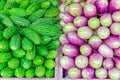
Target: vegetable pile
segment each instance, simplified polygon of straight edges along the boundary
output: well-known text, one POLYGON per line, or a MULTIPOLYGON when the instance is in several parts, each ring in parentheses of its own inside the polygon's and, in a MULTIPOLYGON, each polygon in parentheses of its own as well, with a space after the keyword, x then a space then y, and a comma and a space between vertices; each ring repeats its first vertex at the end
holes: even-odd
POLYGON ((57 17, 59 13, 58 4, 58 0, 0 0, 0 76, 4 78, 8 78, 12 77, 23 78, 23 77, 30 78, 36 77, 49 78, 54 77, 55 59, 57 57, 58 53, 57 48, 58 48, 60 44, 59 39, 58 39, 61 34, 61 26, 58 24, 59 20, 57 17))
POLYGON ((120 80, 120 0, 62 0, 62 2, 59 8, 60 8, 61 13, 59 14, 59 18, 61 19, 60 23, 63 27, 63 33, 60 37, 59 39, 62 45, 63 45, 62 50, 62 51, 64 55, 61 57, 60 62, 61 65, 64 70, 63 75, 65 77, 75 78, 92 79, 103 79, 120 80))

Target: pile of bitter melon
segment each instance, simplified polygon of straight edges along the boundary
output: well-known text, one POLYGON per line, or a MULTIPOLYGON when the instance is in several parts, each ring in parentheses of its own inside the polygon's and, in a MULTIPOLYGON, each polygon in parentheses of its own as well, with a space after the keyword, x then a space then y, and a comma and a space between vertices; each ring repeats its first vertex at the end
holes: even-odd
POLYGON ((38 77, 44 77, 46 78, 51 77, 49 78, 54 77, 55 59, 58 54, 58 51, 56 50, 59 46, 60 44, 58 39, 61 34, 61 26, 58 24, 57 24, 59 21, 60 20, 55 17, 57 17, 59 13, 58 4, 58 0, 0 0, 0 76, 6 78, 14 77, 21 78, 25 77, 29 78, 38 77))

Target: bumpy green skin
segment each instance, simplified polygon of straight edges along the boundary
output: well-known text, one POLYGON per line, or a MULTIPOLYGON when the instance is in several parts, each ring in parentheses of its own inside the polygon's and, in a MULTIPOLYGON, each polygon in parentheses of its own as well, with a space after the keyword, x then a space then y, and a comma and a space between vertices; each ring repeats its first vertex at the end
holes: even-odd
POLYGON ((9 68, 10 67, 6 67, 2 69, 1 72, 1 76, 4 78, 10 78, 10 77, 14 76, 14 70, 9 68))
POLYGON ((22 32, 22 34, 30 40, 36 45, 39 45, 41 43, 41 39, 39 34, 35 31, 29 28, 23 28, 21 32, 22 32), (34 39, 33 37, 34 35, 34 39))
POLYGON ((4 30, 6 28, 1 22, 0 25, 0 30, 4 30))
POLYGON ((13 8, 14 7, 18 7, 19 6, 18 3, 15 2, 15 0, 7 0, 7 1, 4 7, 4 10, 13 8))
POLYGON ((23 78, 25 75, 25 69, 21 67, 19 67, 15 69, 15 76, 18 78, 23 78))
POLYGON ((41 39, 41 45, 45 45, 49 43, 52 39, 51 37, 47 36, 42 36, 41 39))
POLYGON ((15 58, 13 58, 9 60, 8 63, 8 67, 12 69, 16 69, 19 65, 20 63, 19 59, 15 58))
POLYGON ((2 22, 4 25, 9 27, 10 26, 14 26, 13 22, 12 21, 9 17, 6 17, 2 19, 2 22))
POLYGON ((37 49, 37 53, 41 55, 42 56, 46 56, 48 54, 48 50, 46 46, 38 46, 37 49))
POLYGON ((5 0, 1 0, 0 3, 0 10, 2 10, 3 9, 6 2, 5 0))
POLYGON ((39 10, 35 12, 31 15, 30 15, 28 19, 30 22, 34 22, 35 21, 43 16, 46 10, 42 9, 39 9, 39 10))
POLYGON ((60 31, 61 30, 56 27, 56 26, 44 24, 40 24, 42 25, 38 25, 30 26, 30 28, 31 28, 37 32, 41 35, 50 36, 59 36, 63 33, 60 31))
POLYGON ((44 66, 48 69, 53 69, 55 66, 55 61, 51 59, 46 59, 44 63, 44 66))
POLYGON ((3 34, 4 38, 8 39, 12 37, 16 31, 18 29, 16 27, 12 26, 11 27, 7 27, 3 32, 3 34))
POLYGON ((35 74, 37 77, 41 77, 45 75, 45 68, 42 64, 41 66, 37 66, 35 69, 35 74))
POLYGON ((3 62, 1 63, 5 62, 9 61, 8 60, 12 58, 12 57, 11 53, 7 52, 0 52, 0 62, 3 62))
POLYGON ((59 0, 47 0, 51 2, 50 3, 54 6, 58 6, 59 2, 59 0))
POLYGON ((30 0, 30 3, 36 2, 36 1, 40 3, 45 2, 43 1, 48 1, 46 0, 30 0))
POLYGON ((9 41, 5 39, 3 40, 1 40, 0 43, 0 51, 9 51, 10 50, 9 45, 9 41))
POLYGON ((55 40, 51 42, 47 45, 47 48, 51 50, 52 48, 53 50, 58 48, 60 46, 60 42, 57 40, 55 40))
POLYGON ((29 0, 24 0, 21 2, 19 7, 25 9, 27 8, 29 4, 29 0))
MULTIPOLYGON (((58 0, 55 0, 55 2, 52 2, 48 0, 0 0, 0 46, 0 76, 4 78, 9 78, 13 77, 22 78, 32 78, 36 77, 45 78, 50 78, 54 77, 54 71, 53 67, 55 67, 54 61, 48 61, 50 60, 44 61, 47 59, 52 59, 54 60, 58 53, 57 52, 53 50, 54 51, 49 50, 47 46, 53 39, 53 37, 59 37, 61 34, 61 26, 58 24, 59 20, 56 16, 57 15, 59 11, 56 6, 57 5, 56 1, 58 0)), ((51 48, 51 49, 55 49, 55 46, 51 48)))
POLYGON ((27 51, 28 51, 32 50, 33 46, 33 44, 30 40, 25 37, 23 37, 22 42, 22 48, 27 51))
POLYGON ((42 9, 48 9, 50 6, 50 2, 48 1, 44 1, 46 2, 43 2, 40 4, 42 9))
POLYGON ((26 70, 25 74, 26 78, 33 78, 35 76, 35 72, 34 68, 28 68, 30 69, 26 70))
POLYGON ((13 15, 9 17, 11 18, 11 19, 14 23, 15 24, 19 26, 29 26, 30 24, 30 22, 26 19, 22 17, 13 15))
POLYGON ((44 24, 52 25, 57 23, 59 20, 58 18, 42 18, 40 19, 39 19, 34 22, 33 22, 31 26, 34 26, 44 24))
MULTIPOLYGON (((37 0, 30 0, 30 3, 32 3, 36 1, 39 1, 37 0)), ((40 1, 41 1, 42 0, 40 0, 40 1)))
MULTIPOLYGON (((2 12, 0 12, 0 18, 1 22, 4 18, 8 17, 2 12)), ((2 25, 3 25, 2 21, 1 24, 2 25)))
POLYGON ((37 54, 33 60, 33 64, 36 66, 42 65, 44 62, 44 58, 42 56, 38 55, 37 54))
POLYGON ((3 31, 0 31, 0 40, 4 39, 3 38, 3 31))
POLYGON ((20 58, 24 56, 25 55, 25 51, 21 48, 20 49, 14 50, 13 49, 12 53, 15 58, 20 58))
POLYGON ((54 69, 47 69, 45 75, 46 78, 50 78, 54 77, 54 69))
POLYGON ((47 10, 44 16, 47 18, 50 17, 56 17, 59 13, 59 9, 57 8, 50 8, 52 9, 47 10))
POLYGON ((7 63, 0 63, 0 70, 7 66, 7 63))
POLYGON ((26 53, 25 57, 30 60, 33 60, 36 55, 36 47, 34 46, 32 50, 28 51, 26 51, 26 53))
POLYGON ((62 26, 58 24, 54 24, 54 27, 55 25, 58 29, 62 29, 62 26))
POLYGON ((15 35, 10 39, 10 43, 9 43, 11 50, 16 50, 20 48, 21 46, 21 41, 22 39, 20 35, 18 34, 15 35))
POLYGON ((15 0, 16 3, 21 3, 23 1, 21 0, 15 0))
POLYGON ((58 51, 56 50, 50 50, 49 53, 44 57, 50 59, 55 59, 58 55, 58 51))
POLYGON ((58 40, 60 36, 53 36, 52 38, 53 42, 54 40, 58 40))
POLYGON ((33 2, 31 5, 30 4, 26 10, 27 14, 31 15, 33 13, 40 8, 40 4, 37 2, 33 2))
POLYGON ((25 69, 29 69, 32 65, 32 61, 27 59, 28 58, 24 57, 22 58, 21 59, 21 66, 25 69))
POLYGON ((22 17, 27 16, 27 14, 25 10, 20 8, 13 8, 9 10, 8 9, 8 14, 11 15, 21 16, 22 17))

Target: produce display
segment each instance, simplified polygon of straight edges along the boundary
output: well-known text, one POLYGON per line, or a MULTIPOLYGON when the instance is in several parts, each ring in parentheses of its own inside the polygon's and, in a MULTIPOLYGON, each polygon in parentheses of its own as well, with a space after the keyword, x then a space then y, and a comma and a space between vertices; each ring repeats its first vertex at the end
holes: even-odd
POLYGON ((62 26, 58 24, 59 20, 57 17, 59 13, 58 4, 58 0, 0 0, 0 77, 7 78, 15 77, 18 78, 32 78, 36 77, 41 78, 50 78, 54 77, 55 71, 54 71, 56 63, 55 62, 55 58, 57 57, 58 53, 57 49, 59 46, 60 45, 59 38, 62 33, 61 30, 62 26))
POLYGON ((63 27, 63 33, 60 37, 59 39, 62 45, 62 51, 63 55, 60 59, 60 63, 62 68, 63 68, 63 77, 66 78, 70 78, 81 79, 87 79, 85 80, 92 79, 97 79, 104 80, 102 79, 120 80, 120 0, 61 0, 59 18, 61 19, 60 23, 63 27))

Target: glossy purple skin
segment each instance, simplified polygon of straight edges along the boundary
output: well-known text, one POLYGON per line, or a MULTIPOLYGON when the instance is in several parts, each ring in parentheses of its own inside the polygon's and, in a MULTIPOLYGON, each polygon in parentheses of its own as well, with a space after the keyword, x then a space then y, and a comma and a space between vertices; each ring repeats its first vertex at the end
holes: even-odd
POLYGON ((119 37, 111 35, 111 36, 108 37, 105 41, 105 42, 110 48, 115 49, 120 47, 120 41, 119 37))
POLYGON ((102 66, 103 58, 101 54, 99 53, 94 53, 92 54, 91 54, 89 59, 89 63, 92 68, 97 69, 101 67, 102 66))
POLYGON ((98 28, 97 31, 98 36, 102 39, 107 39, 110 35, 110 31, 108 27, 102 26, 98 28))
POLYGON ((73 58, 71 58, 67 56, 62 56, 60 59, 60 61, 61 67, 67 70, 75 66, 75 64, 73 58))
POLYGON ((69 33, 68 34, 68 39, 70 42, 71 43, 75 45, 79 46, 83 44, 84 44, 84 40, 80 39, 77 34, 77 32, 71 32, 69 33))
POLYGON ((65 14, 64 15, 62 19, 65 23, 72 23, 74 19, 74 17, 73 16, 67 13, 65 14))
POLYGON ((98 36, 92 36, 89 40, 89 44, 91 45, 93 49, 96 49, 101 45, 102 41, 98 36))
POLYGON ((63 4, 65 3, 61 4, 59 8, 60 10, 60 12, 65 13, 65 8, 64 10, 65 4, 63 4))
POLYGON ((68 44, 69 42, 67 36, 64 34, 62 34, 59 39, 59 41, 60 41, 62 45, 68 44))
POLYGON ((108 0, 97 0, 96 3, 97 11, 102 14, 103 13, 105 13, 107 11, 108 7, 108 0))
POLYGON ((116 68, 113 68, 109 70, 108 73, 109 76, 111 80, 119 80, 120 78, 120 70, 116 68))
POLYGON ((103 66, 105 69, 109 69, 108 70, 113 68, 114 67, 114 63, 112 59, 108 58, 104 59, 103 64, 103 66))
POLYGON ((62 50, 64 54, 65 55, 73 58, 79 55, 80 54, 79 51, 78 47, 74 45, 70 44, 67 44, 63 46, 62 50))
POLYGON ((84 44, 80 46, 80 51, 81 55, 88 56, 92 53, 92 47, 88 44, 84 44))
POLYGON ((107 72, 107 70, 103 68, 100 68, 96 70, 95 73, 96 77, 99 79, 106 79, 108 75, 107 72))
POLYGON ((73 79, 79 79, 81 76, 81 70, 75 67, 74 67, 68 70, 68 76, 73 79))
POLYGON ((120 11, 115 11, 112 15, 112 17, 113 21, 118 22, 120 22, 120 18, 119 14, 120 16, 120 11))
POLYGON ((73 23, 69 23, 65 24, 65 26, 63 27, 63 31, 66 35, 67 34, 72 31, 77 31, 77 29, 74 25, 73 23))
POLYGON ((105 13, 101 15, 100 20, 102 26, 104 26, 109 27, 112 23, 112 17, 110 13, 105 13))
POLYGON ((110 13, 114 12, 118 10, 120 10, 120 0, 111 0, 109 4, 109 11, 110 13))
POLYGON ((114 54, 112 49, 107 45, 105 44, 101 44, 99 48, 98 49, 99 53, 105 58, 113 58, 113 54, 114 54))
POLYGON ((93 34, 93 30, 87 26, 83 26, 79 28, 77 33, 80 38, 85 40, 91 38, 91 37, 93 34))
POLYGON ((63 77, 66 77, 68 74, 68 70, 63 70, 63 77))
POLYGON ((94 78, 94 75, 95 73, 93 68, 87 67, 88 68, 84 68, 82 71, 82 77, 85 79, 90 79, 94 78))
POLYGON ((65 3, 61 4, 59 8, 60 10, 60 12, 65 13, 67 13, 69 8, 69 5, 66 6, 66 8, 65 8, 65 4, 63 4, 65 3))
POLYGON ((87 0, 86 3, 89 4, 96 4, 94 3, 98 0, 87 0))
POLYGON ((114 57, 113 59, 115 63, 116 68, 120 70, 120 57, 114 57))
POLYGON ((88 21, 88 26, 92 29, 96 29, 100 26, 100 22, 99 18, 93 17, 91 17, 88 21))
POLYGON ((86 17, 82 16, 77 16, 74 20, 74 25, 77 27, 86 26, 88 21, 86 17))
POLYGON ((89 18, 92 17, 96 16, 97 12, 96 6, 92 4, 87 4, 86 6, 85 4, 83 11, 85 16, 89 18))
POLYGON ((62 19, 64 15, 64 13, 60 13, 58 17, 60 18, 58 19, 62 19))
POLYGON ((116 22, 114 22, 110 27, 111 34, 119 36, 120 34, 120 23, 116 22))
POLYGON ((88 62, 88 57, 81 55, 77 56, 75 59, 75 63, 78 68, 82 69, 87 67, 89 63, 88 62))
POLYGON ((116 49, 114 49, 114 55, 120 57, 120 47, 116 49))
POLYGON ((82 14, 82 5, 81 7, 79 3, 73 3, 71 4, 70 4, 69 8, 69 12, 71 15, 76 17, 77 16, 81 16, 82 14))

